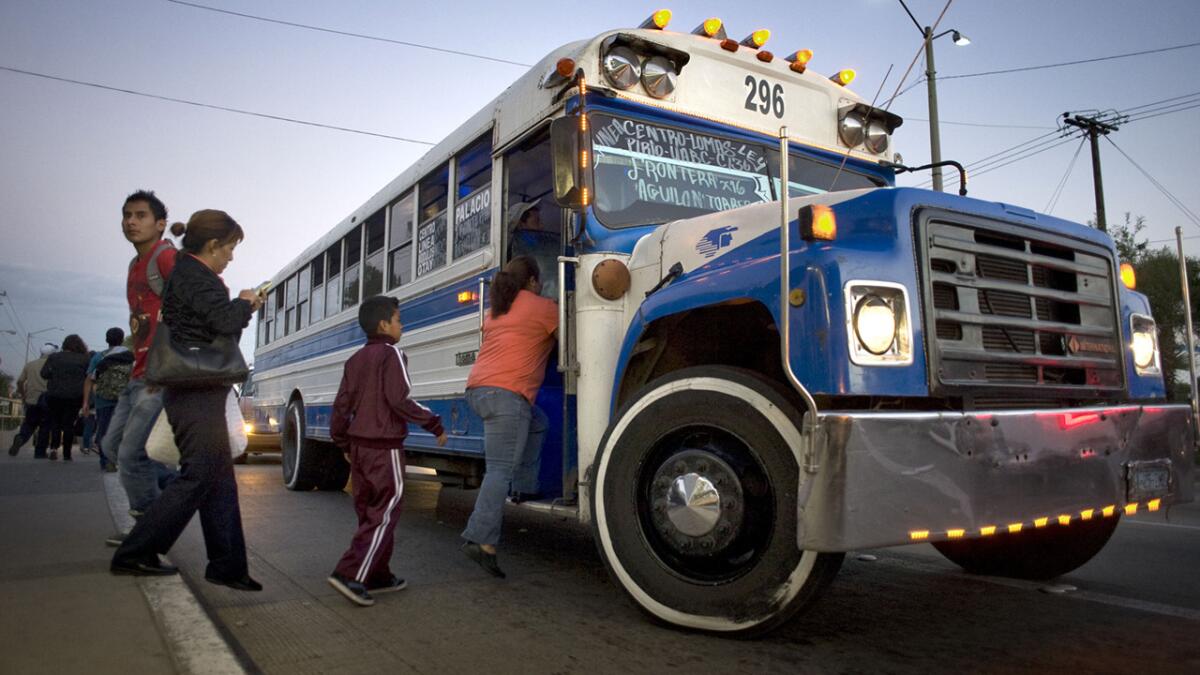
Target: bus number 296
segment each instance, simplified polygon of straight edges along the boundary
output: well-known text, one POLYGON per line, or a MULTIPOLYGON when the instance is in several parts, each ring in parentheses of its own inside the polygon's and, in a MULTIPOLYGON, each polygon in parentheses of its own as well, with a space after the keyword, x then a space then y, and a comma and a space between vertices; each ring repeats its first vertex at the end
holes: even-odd
POLYGON ((776 118, 782 119, 785 109, 783 89, 780 84, 771 85, 767 80, 759 80, 751 75, 747 75, 743 83, 748 87, 748 93, 745 102, 745 109, 759 112, 764 115, 772 112, 776 118))

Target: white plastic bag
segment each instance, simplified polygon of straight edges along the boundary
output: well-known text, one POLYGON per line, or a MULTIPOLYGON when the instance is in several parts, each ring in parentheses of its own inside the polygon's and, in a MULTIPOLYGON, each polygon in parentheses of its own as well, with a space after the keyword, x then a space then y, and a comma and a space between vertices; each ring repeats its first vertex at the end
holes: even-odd
MULTIPOLYGON (((151 459, 170 466, 177 466, 180 462, 180 453, 175 441, 174 432, 164 411, 159 414, 146 442, 146 452, 151 459)), ((240 456, 246 449, 248 442, 241 413, 235 393, 231 388, 226 399, 224 415, 228 433, 230 450, 233 457, 240 456)))

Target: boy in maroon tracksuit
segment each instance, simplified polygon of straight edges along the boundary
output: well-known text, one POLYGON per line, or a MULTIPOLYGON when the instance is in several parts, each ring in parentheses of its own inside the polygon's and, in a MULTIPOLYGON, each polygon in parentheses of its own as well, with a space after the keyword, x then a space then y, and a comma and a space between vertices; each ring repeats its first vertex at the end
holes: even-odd
POLYGON ((348 599, 361 606, 374 605, 372 594, 405 589, 406 581, 391 574, 388 564, 393 549, 394 531, 403 495, 404 459, 403 442, 408 433, 407 420, 417 423, 436 437, 439 446, 445 445, 446 437, 440 417, 411 398, 411 383, 407 370, 407 358, 397 345, 402 330, 397 299, 381 295, 366 299, 359 309, 359 323, 368 337, 367 344, 347 361, 333 408, 331 435, 335 443, 348 452, 351 467, 355 509, 359 524, 349 548, 342 557, 328 582, 348 599))

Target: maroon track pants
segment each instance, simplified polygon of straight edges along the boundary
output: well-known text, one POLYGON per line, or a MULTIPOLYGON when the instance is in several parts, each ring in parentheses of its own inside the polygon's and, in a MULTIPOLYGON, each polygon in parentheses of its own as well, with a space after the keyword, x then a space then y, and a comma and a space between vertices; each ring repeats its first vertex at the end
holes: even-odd
POLYGON ((404 483, 404 449, 385 450, 352 445, 350 450, 352 484, 355 510, 358 517, 358 526, 351 543, 336 567, 335 573, 371 587, 390 583, 392 576, 388 564, 393 551, 395 526, 401 509, 404 483))

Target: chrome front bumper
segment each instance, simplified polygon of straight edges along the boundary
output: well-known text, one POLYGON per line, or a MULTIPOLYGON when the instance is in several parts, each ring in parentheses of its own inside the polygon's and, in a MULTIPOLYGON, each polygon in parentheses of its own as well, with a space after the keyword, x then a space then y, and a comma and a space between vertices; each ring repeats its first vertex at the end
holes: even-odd
POLYGON ((875 413, 830 411, 822 414, 812 453, 815 470, 801 473, 797 543, 802 550, 839 551, 939 540, 954 536, 979 536, 985 527, 1004 529, 1019 523, 1031 528, 1061 518, 1101 517, 1102 511, 1123 512, 1133 503, 1140 511, 1193 500, 1194 432, 1190 408, 1185 405, 1134 405, 1061 410, 958 413, 875 413))

